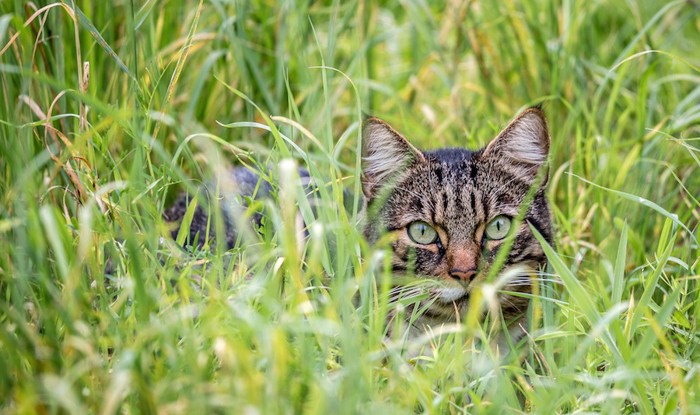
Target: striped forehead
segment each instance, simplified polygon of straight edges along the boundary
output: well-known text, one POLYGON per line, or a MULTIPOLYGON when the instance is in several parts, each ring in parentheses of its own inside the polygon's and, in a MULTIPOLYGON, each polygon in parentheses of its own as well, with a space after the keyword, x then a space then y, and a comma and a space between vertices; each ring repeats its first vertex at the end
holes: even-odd
POLYGON ((409 173, 402 182, 395 188, 389 205, 393 207, 392 212, 387 212, 390 218, 400 213, 408 214, 412 220, 425 220, 449 229, 473 229, 485 218, 484 196, 479 188, 475 165, 473 160, 465 160, 458 162, 451 161, 430 160, 427 164, 423 165, 409 173))
POLYGON ((457 163, 442 162, 439 167, 434 167, 432 175, 436 176, 435 185, 430 191, 428 196, 433 199, 435 208, 431 219, 435 224, 442 225, 447 229, 461 232, 466 231, 472 232, 485 218, 486 210, 484 203, 485 199, 476 172, 477 167, 472 159, 457 163))
POLYGON ((513 211, 517 212, 517 208, 528 188, 524 186, 497 163, 488 163, 466 151, 466 155, 450 153, 449 157, 433 158, 431 153, 427 153, 428 163, 422 164, 406 174, 401 182, 394 190, 386 217, 388 219, 408 216, 412 220, 424 220, 461 233, 465 231, 472 233, 477 226, 496 215, 513 211))

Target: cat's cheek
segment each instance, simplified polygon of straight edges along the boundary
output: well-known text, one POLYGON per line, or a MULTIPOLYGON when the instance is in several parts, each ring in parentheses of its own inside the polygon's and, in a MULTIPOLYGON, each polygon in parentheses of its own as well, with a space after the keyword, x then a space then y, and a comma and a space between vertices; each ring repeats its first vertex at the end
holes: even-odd
POLYGON ((415 270, 415 274, 424 277, 439 277, 447 274, 446 264, 443 257, 433 249, 428 249, 422 246, 413 246, 409 248, 408 260, 411 264, 411 268, 415 270))
POLYGON ((396 239, 392 244, 393 257, 392 264, 395 271, 408 271, 412 274, 419 275, 424 277, 439 276, 446 273, 442 258, 436 245, 418 245, 413 242, 406 236, 402 237, 399 232, 396 239))
POLYGON ((395 257, 399 258, 406 262, 407 258, 408 251, 407 249, 408 247, 400 241, 396 240, 391 244, 394 257, 395 257))
POLYGON ((484 245, 483 257, 490 265, 498 254, 500 246, 502 245, 503 241, 488 240, 484 245))

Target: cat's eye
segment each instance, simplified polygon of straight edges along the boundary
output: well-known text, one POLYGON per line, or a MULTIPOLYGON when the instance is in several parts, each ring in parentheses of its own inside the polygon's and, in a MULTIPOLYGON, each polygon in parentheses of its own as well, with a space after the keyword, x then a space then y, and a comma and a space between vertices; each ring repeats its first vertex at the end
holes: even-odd
POLYGON ((500 215, 493 219, 487 226, 485 230, 485 234, 488 239, 493 240, 501 240, 507 236, 511 226, 511 220, 508 216, 500 215))
POLYGON ((437 232, 429 225, 425 222, 421 221, 417 221, 410 224, 408 228, 408 234, 411 239, 416 243, 426 245, 434 243, 438 237, 437 232))

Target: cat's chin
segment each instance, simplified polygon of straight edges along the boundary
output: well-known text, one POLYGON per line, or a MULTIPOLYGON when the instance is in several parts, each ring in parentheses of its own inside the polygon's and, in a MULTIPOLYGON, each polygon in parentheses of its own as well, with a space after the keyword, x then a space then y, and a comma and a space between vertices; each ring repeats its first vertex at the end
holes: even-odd
POLYGON ((460 286, 456 287, 442 287, 436 290, 436 297, 438 301, 444 304, 450 304, 455 303, 462 302, 467 300, 469 295, 468 291, 464 288, 460 286))

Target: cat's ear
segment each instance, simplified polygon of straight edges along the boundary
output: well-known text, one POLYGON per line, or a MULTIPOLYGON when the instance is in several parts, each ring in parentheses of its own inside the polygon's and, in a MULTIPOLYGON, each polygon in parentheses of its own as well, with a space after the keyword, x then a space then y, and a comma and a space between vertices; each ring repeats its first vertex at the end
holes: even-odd
POLYGON ((519 115, 494 139, 489 143, 482 154, 483 158, 495 157, 504 162, 524 168, 529 174, 536 175, 539 168, 547 162, 548 158, 550 143, 548 128, 544 113, 538 106, 527 110, 519 115))
POLYGON ((365 117, 363 124, 362 162, 363 180, 363 191, 366 197, 371 199, 384 184, 388 183, 413 163, 425 161, 423 154, 409 143, 405 138, 385 122, 375 117, 365 117))

